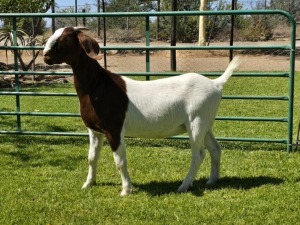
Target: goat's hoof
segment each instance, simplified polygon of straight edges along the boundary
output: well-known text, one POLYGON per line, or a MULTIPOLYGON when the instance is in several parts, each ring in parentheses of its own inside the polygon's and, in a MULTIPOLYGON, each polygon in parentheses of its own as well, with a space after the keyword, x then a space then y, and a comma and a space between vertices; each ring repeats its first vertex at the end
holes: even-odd
POLYGON ((214 179, 210 178, 206 183, 206 185, 214 185, 220 180, 217 178, 212 178, 214 179))
POLYGON ((120 196, 125 197, 123 196, 127 196, 131 194, 132 194, 132 188, 124 188, 121 193, 120 196))
POLYGON ((96 185, 96 181, 86 181, 82 187, 82 189, 85 189, 93 186, 96 185))
POLYGON ((177 192, 180 193, 185 193, 189 191, 192 187, 192 184, 188 184, 190 185, 182 185, 178 188, 177 192))

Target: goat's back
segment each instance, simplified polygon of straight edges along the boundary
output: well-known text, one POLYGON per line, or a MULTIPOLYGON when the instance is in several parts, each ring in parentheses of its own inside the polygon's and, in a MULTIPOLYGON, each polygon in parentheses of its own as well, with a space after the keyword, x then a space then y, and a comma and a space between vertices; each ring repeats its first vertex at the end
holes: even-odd
POLYGON ((186 124, 196 118, 204 118, 210 125, 213 121, 221 99, 221 90, 217 87, 213 81, 201 75, 194 73, 189 73, 182 75, 163 79, 148 81, 136 81, 124 77, 129 101, 128 111, 126 116, 125 127, 126 135, 138 137, 157 138, 164 138, 173 135, 180 134, 186 132, 186 124))

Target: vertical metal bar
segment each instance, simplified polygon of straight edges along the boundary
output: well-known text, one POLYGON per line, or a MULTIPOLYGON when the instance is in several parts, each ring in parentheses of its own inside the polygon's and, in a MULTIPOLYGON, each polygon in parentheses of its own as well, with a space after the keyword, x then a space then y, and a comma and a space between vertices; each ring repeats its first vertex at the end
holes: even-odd
MULTIPOLYGON (((82 18, 83 24, 84 28, 86 25, 86 17, 84 17, 82 18)), ((84 9, 82 9, 82 13, 86 13, 86 10, 84 9)))
MULTIPOLYGON (((230 46, 233 46, 234 33, 234 29, 235 15, 231 15, 231 24, 230 39, 230 46)), ((233 51, 232 49, 230 51, 229 60, 230 62, 233 58, 233 51)), ((235 10, 235 0, 232 0, 231 10, 235 10)))
MULTIPOLYGON (((128 32, 129 28, 129 18, 127 15, 126 20, 126 29, 128 32)), ((127 12, 131 11, 130 10, 130 0, 127 0, 127 12)))
MULTIPOLYGON (((75 13, 79 12, 78 11, 77 7, 78 3, 77 5, 77 0, 75 0, 75 13)), ((75 20, 75 26, 78 26, 78 19, 76 15, 75 20)))
MULTIPOLYGON (((145 33, 146 39, 146 46, 150 46, 150 20, 149 16, 146 16, 146 29, 145 33)), ((150 51, 148 50, 146 50, 146 72, 150 72, 150 51)), ((150 76, 148 75, 146 75, 146 80, 150 80, 150 76)))
MULTIPOLYGON (((101 33, 100 28, 101 24, 100 26, 101 22, 99 15, 97 19, 98 21, 97 20, 98 24, 97 31, 98 37, 100 40, 100 35, 101 33)), ((101 0, 97 0, 97 12, 100 13, 101 12, 100 1, 101 0)))
MULTIPOLYGON (((55 28, 55 19, 56 18, 52 17, 52 35, 54 33, 56 29, 55 28)), ((51 12, 54 13, 55 13, 55 0, 52 0, 51 3, 51 12)))
POLYGON ((291 25, 290 38, 291 42, 290 57, 290 70, 289 89, 289 106, 288 119, 289 117, 288 124, 288 138, 287 151, 290 152, 292 151, 293 133, 293 120, 294 100, 294 87, 295 67, 295 62, 296 34, 296 23, 293 17, 292 16, 288 18, 291 25))
MULTIPOLYGON (((107 38, 106 33, 106 17, 103 17, 103 45, 106 46, 106 36, 107 38)), ((104 53, 104 68, 107 69, 107 54, 105 50, 104 53)), ((104 14, 106 10, 105 7, 105 2, 106 1, 102 0, 102 11, 104 14)))
MULTIPOLYGON (((171 46, 176 46, 176 16, 172 16, 171 19, 171 46)), ((172 71, 176 71, 177 70, 176 57, 176 50, 171 50, 170 53, 170 59, 171 69, 172 71)), ((177 0, 172 0, 172 11, 177 11, 177 0)))
MULTIPOLYGON (((16 46, 18 45, 17 40, 17 26, 16 17, 13 17, 13 45, 16 46)), ((18 49, 14 49, 14 70, 17 71, 18 71, 18 58, 17 53, 18 55, 18 49)), ((15 88, 16 92, 19 92, 20 89, 19 84, 19 78, 18 74, 15 74, 15 88)), ((20 112, 20 97, 17 93, 16 96, 16 112, 20 112)), ((17 131, 21 131, 21 116, 19 115, 17 115, 17 131)))

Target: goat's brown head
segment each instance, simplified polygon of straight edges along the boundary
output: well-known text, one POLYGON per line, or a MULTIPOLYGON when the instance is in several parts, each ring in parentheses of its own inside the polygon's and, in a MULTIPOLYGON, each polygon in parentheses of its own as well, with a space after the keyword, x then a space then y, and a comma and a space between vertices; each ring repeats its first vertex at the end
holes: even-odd
POLYGON ((80 31, 89 29, 82 27, 64 27, 66 28, 61 28, 55 31, 55 32, 48 40, 46 44, 43 52, 44 60, 48 65, 56 64, 60 64, 64 62, 70 65, 77 62, 78 58, 82 51, 83 51, 90 57, 97 60, 102 59, 99 55, 99 46, 97 42, 92 38, 88 36, 80 31))

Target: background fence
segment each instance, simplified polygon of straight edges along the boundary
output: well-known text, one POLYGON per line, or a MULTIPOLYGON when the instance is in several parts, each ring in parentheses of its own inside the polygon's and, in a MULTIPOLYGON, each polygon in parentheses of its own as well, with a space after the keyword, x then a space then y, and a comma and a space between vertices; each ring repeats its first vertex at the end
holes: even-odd
MULTIPOLYGON (((229 51, 234 51, 234 54, 242 54, 247 56, 239 72, 234 73, 235 79, 243 79, 242 86, 228 86, 225 90, 223 98, 226 102, 231 101, 240 103, 232 105, 231 115, 222 115, 222 108, 229 106, 222 103, 216 126, 222 127, 218 139, 224 141, 272 142, 286 144, 289 152, 291 151, 293 136, 294 73, 295 67, 295 40, 296 28, 294 19, 291 15, 283 11, 252 11, 211 11, 201 12, 197 11, 173 12, 127 13, 87 13, 67 14, 63 13, 55 14, 0 14, 0 18, 8 18, 12 20, 13 28, 13 40, 14 46, 1 46, 0 50, 13 51, 12 57, 7 60, 6 67, 12 63, 12 67, 0 72, 1 77, 13 76, 13 79, 5 79, 14 89, 3 89, 0 93, 2 101, 10 102, 7 107, 1 107, 0 117, 3 122, 0 134, 9 134, 54 135, 88 135, 82 131, 82 125, 71 132, 63 129, 59 126, 59 120, 66 118, 75 126, 79 126, 73 117, 80 117, 77 111, 75 93, 66 93, 64 87, 61 93, 45 92, 36 92, 36 86, 21 86, 33 82, 25 77, 34 76, 47 76, 43 83, 53 83, 52 77, 62 76, 59 82, 68 83, 67 77, 73 75, 67 65, 49 67, 42 63, 42 59, 36 52, 44 48, 40 46, 17 46, 17 18, 23 17, 72 18, 76 17, 93 18, 104 18, 108 21, 113 18, 128 18, 132 21, 137 20, 142 21, 145 36, 129 44, 107 42, 106 47, 101 43, 102 39, 93 33, 89 33, 99 40, 105 59, 99 62, 114 72, 135 77, 143 77, 147 80, 163 76, 170 76, 192 71, 201 73, 211 77, 219 76, 228 64, 229 51), (164 18, 177 17, 183 20, 197 17, 200 15, 226 17, 233 15, 242 19, 251 16, 280 18, 281 22, 285 20, 290 35, 288 39, 275 42, 259 42, 235 41, 233 47, 224 42, 211 42, 209 46, 199 46, 195 43, 179 43, 174 47, 165 42, 151 42, 151 35, 154 31, 152 26, 156 17, 164 18), (44 97, 72 98, 68 101, 68 107, 61 113, 60 100, 55 100, 54 104, 58 104, 57 112, 49 112, 34 109, 34 105, 44 97), (273 129, 268 124, 275 124, 274 128, 279 130, 275 135, 268 137, 268 132, 262 137, 255 137, 255 133, 250 135, 243 132, 239 135, 239 130, 245 129, 247 123, 253 123, 265 130, 273 129), (21 71, 19 50, 23 50, 22 56, 32 51, 33 58, 37 55, 35 70, 21 71), (53 118, 52 126, 41 126, 40 130, 32 130, 38 122, 38 117, 46 117, 53 118), (269 91, 273 79, 279 79, 283 87, 275 93, 269 91), (176 71, 171 71, 170 55, 174 51, 176 55, 176 71), (234 126, 234 122, 237 127, 237 132, 232 136, 226 133, 226 126, 234 126), (239 115, 239 107, 248 107, 248 115, 239 115), (31 104, 23 106, 21 99, 26 97, 32 99, 31 104), (255 104, 261 105, 261 111, 252 112, 250 107, 255 104), (256 85, 263 85, 265 93, 256 93, 256 85), (284 110, 278 116, 273 113, 274 106, 284 110), (225 121, 227 124, 218 125, 225 121), (10 107, 15 104, 14 110, 10 107), (66 111, 72 108, 72 112, 66 111), (29 117, 34 119, 24 119, 29 117), (11 125, 13 121, 15 125, 11 125)), ((240 85, 241 82, 236 83, 232 85, 240 85)), ((124 30, 130 33, 125 26, 124 30)))

